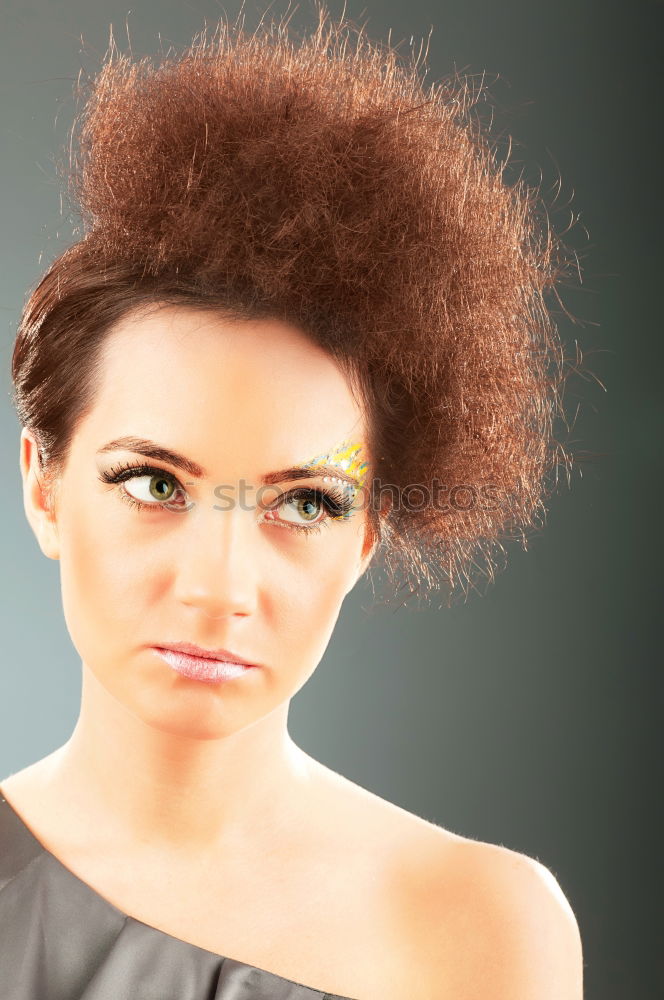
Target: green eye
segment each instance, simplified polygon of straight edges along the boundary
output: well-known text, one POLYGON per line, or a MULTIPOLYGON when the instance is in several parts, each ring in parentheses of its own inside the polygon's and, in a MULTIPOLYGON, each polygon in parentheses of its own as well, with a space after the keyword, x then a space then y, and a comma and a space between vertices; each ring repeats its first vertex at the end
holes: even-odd
MULTIPOLYGON (((139 465, 124 465, 107 471, 102 471, 99 476, 101 482, 118 486, 120 499, 140 511, 156 511, 160 509, 177 513, 189 510, 196 505, 187 499, 187 494, 177 479, 169 473, 151 466, 139 465)), ((353 493, 334 489, 316 489, 300 487, 281 497, 279 502, 265 513, 264 520, 268 523, 285 525, 293 531, 314 534, 335 521, 347 520, 353 514, 353 493)))
MULTIPOLYGON (((283 510, 288 512, 288 508, 295 507, 296 511, 306 521, 315 521, 319 515, 323 506, 322 502, 317 497, 301 497, 293 498, 283 504, 283 510)), ((282 516, 282 520, 291 521, 291 518, 282 516)), ((298 519, 295 519, 296 524, 298 519)))
POLYGON ((170 500, 175 492, 175 484, 162 476, 151 476, 149 490, 152 496, 159 501, 170 500))
MULTIPOLYGON (((130 465, 102 472, 99 477, 102 482, 120 486, 119 494, 121 499, 141 510, 157 509, 161 506, 172 511, 178 502, 178 491, 185 495, 178 480, 171 475, 155 467, 130 465)), ((189 509, 186 504, 177 509, 189 509)))
POLYGON ((175 483, 164 475, 150 475, 136 476, 132 479, 125 482, 124 487, 127 493, 136 500, 143 503, 150 503, 151 499, 156 502, 161 503, 167 502, 172 499, 176 489, 175 483), (147 481, 148 485, 147 488, 150 497, 144 496, 144 487, 138 489, 138 485, 147 481), (138 495, 131 491, 137 489, 138 495), (128 489, 131 484, 132 489, 128 489))

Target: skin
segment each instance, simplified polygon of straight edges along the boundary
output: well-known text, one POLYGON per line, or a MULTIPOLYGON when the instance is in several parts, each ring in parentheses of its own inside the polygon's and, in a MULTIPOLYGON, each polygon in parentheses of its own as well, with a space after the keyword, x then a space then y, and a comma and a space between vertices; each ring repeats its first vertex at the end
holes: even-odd
MULTIPOLYGON (((92 407, 75 430, 63 475, 49 496, 38 468, 35 441, 26 429, 20 439, 25 513, 45 556, 60 561, 62 600, 67 627, 82 664, 82 696, 79 718, 69 741, 43 762, 43 789, 54 804, 66 802, 73 829, 91 831, 118 854, 142 844, 165 855, 216 857, 224 850, 255 857, 259 847, 304 821, 316 785, 312 760, 289 737, 287 722, 290 701, 314 672, 327 646, 344 599, 369 564, 374 548, 364 511, 328 523, 310 535, 263 518, 264 509, 216 509, 215 486, 259 482, 263 474, 332 454, 346 441, 360 446, 359 461, 368 462, 365 418, 336 362, 297 328, 275 320, 232 322, 216 314, 171 305, 153 313, 137 312, 125 317, 106 337, 101 380, 92 407), (177 640, 229 649, 262 666, 237 680, 213 684, 185 679, 148 647, 177 640), (135 510, 119 498, 123 486, 141 499, 150 498, 147 478, 113 486, 99 482, 98 474, 127 461, 147 463, 172 474, 187 492, 187 511, 135 510), (96 454, 107 442, 127 434, 150 438, 198 462, 209 475, 196 480, 172 466, 127 452, 96 454)), ((297 483, 270 487, 270 502, 297 483)), ((277 512, 304 524, 292 505, 277 512)), ((324 487, 322 475, 298 485, 324 487)))
MULTIPOLYGON (((41 830, 69 864, 121 906, 178 937, 327 991, 372 1000, 491 997, 495 1000, 582 1000, 582 957, 579 931, 571 909, 550 871, 519 853, 451 835, 344 781, 323 781, 321 767, 294 744, 286 729, 290 700, 316 669, 330 638, 344 598, 367 567, 374 550, 363 509, 308 536, 268 519, 252 504, 219 510, 215 486, 257 482, 271 470, 332 460, 359 444, 358 462, 370 466, 363 415, 337 365, 299 330, 273 320, 238 324, 190 309, 169 307, 155 314, 129 316, 109 334, 95 403, 76 430, 62 478, 50 496, 43 487, 34 441, 26 430, 20 437, 25 512, 45 556, 59 560, 66 625, 82 663, 82 701, 73 735, 61 749, 1 783, 41 830), (147 461, 129 453, 96 454, 103 445, 126 434, 149 438, 197 461, 208 473, 196 481, 154 458, 148 463, 172 473, 185 488, 190 505, 184 512, 135 510, 119 499, 120 488, 99 482, 98 473, 126 460, 147 461), (148 648, 155 644, 177 640, 226 647, 262 666, 237 680, 214 685, 183 679, 148 648), (306 947, 302 941, 327 942, 330 948, 306 947)), ((136 479, 124 484, 144 499, 148 492, 136 479)), ((295 483, 274 488, 270 502, 295 483)), ((324 486, 322 475, 305 484, 324 486)))

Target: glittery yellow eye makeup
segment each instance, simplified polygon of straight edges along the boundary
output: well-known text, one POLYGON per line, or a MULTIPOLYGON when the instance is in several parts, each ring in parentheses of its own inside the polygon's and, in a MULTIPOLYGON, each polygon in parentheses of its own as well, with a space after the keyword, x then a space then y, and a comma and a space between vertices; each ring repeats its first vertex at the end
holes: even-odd
MULTIPOLYGON (((369 464, 361 458, 361 443, 345 440, 327 452, 316 456, 303 464, 307 468, 315 468, 319 466, 335 466, 347 474, 354 476, 357 480, 357 488, 361 488, 364 484, 369 464)), ((356 487, 351 484, 338 480, 346 489, 356 491, 356 487)))

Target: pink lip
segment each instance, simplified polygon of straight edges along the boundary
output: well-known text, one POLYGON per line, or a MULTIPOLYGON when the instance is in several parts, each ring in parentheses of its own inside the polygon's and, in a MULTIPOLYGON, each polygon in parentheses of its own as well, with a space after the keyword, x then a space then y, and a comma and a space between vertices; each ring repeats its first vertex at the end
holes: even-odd
POLYGON ((208 656, 196 656, 172 647, 152 647, 154 651, 175 671, 186 678, 199 681, 212 682, 228 681, 250 673, 255 665, 235 660, 219 659, 208 656))
POLYGON ((190 655, 199 659, 208 659, 241 664, 249 667, 258 665, 243 658, 227 649, 221 648, 209 650, 187 642, 179 642, 175 643, 163 643, 155 644, 154 648, 172 650, 190 655))

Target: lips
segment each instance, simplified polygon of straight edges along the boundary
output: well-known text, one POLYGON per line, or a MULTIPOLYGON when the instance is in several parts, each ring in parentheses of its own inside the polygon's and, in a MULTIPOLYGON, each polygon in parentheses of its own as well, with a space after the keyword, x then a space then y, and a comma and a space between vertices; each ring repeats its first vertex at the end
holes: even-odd
POLYGON ((154 648, 163 649, 186 654, 200 660, 205 660, 218 661, 239 664, 248 667, 259 665, 237 654, 230 650, 222 648, 211 649, 207 649, 188 642, 177 642, 175 643, 157 643, 153 644, 154 648))
POLYGON ((164 647, 154 646, 153 650, 169 667, 182 676, 190 680, 201 682, 216 683, 224 681, 230 681, 255 673, 253 668, 257 665, 247 663, 196 655, 171 647, 164 647))

